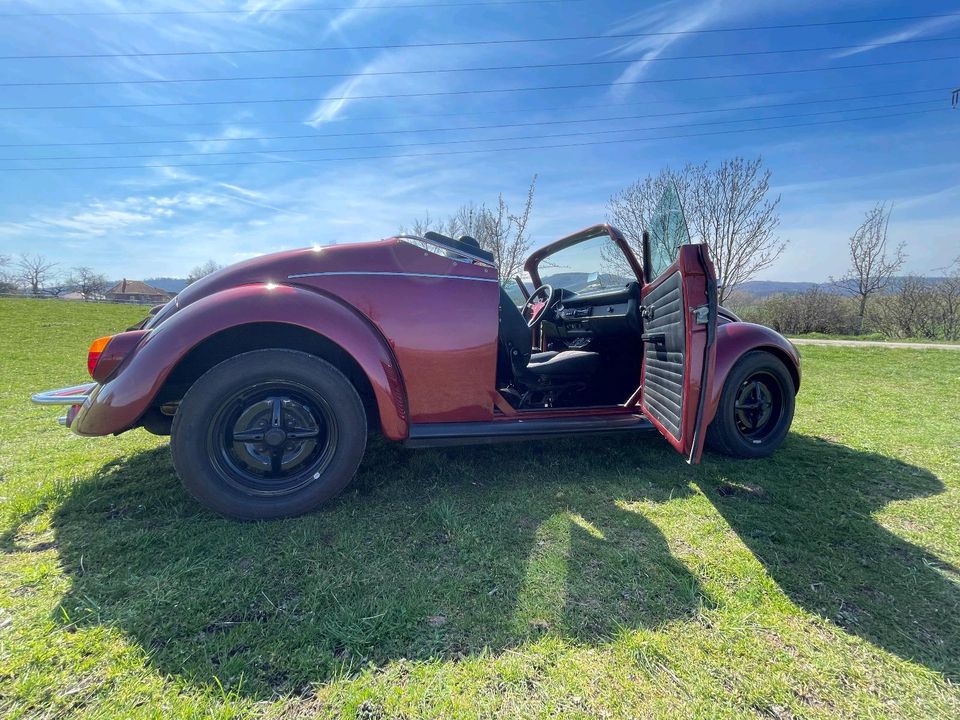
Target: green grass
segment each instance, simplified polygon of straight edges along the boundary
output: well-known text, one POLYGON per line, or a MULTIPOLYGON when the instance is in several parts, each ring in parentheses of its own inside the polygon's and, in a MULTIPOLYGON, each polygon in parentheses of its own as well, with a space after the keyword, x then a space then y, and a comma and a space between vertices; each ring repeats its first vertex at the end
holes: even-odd
POLYGON ((781 451, 768 461, 736 462, 711 455, 691 469, 658 438, 588 438, 476 448, 412 451, 373 441, 358 478, 341 499, 309 517, 269 523, 237 523, 209 514, 186 496, 173 473, 165 441, 137 431, 114 438, 82 439, 55 425, 56 410, 29 405, 29 392, 82 380, 88 339, 132 324, 143 309, 4 299, 0 304, 0 708, 3 717, 361 717, 957 717, 960 712, 960 447, 960 355, 929 352, 804 346, 804 381, 793 431, 781 451))
POLYGON ((815 333, 802 333, 789 336, 804 339, 816 339, 849 340, 873 342, 908 343, 947 344, 958 344, 957 340, 950 340, 923 338, 892 338, 877 332, 867 333, 859 335, 832 334, 813 332, 815 333))

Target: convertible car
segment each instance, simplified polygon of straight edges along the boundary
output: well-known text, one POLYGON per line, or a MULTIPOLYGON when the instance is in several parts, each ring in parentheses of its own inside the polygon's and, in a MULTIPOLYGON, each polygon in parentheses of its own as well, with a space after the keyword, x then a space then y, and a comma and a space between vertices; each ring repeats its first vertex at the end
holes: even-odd
POLYGON ((132 329, 94 341, 87 356, 91 383, 35 394, 34 402, 70 406, 61 423, 83 436, 116 434, 139 427, 171 438, 172 461, 186 489, 212 510, 245 520, 303 514, 336 495, 351 481, 363 457, 369 430, 412 447, 475 443, 607 432, 659 432, 689 463, 698 463, 705 443, 718 452, 741 458, 766 457, 780 445, 791 425, 800 378, 800 356, 787 340, 768 328, 743 322, 717 304, 716 276, 706 245, 690 243, 680 209, 668 203, 643 241, 639 260, 622 234, 610 225, 596 225, 537 249, 524 264, 525 277, 499 278, 494 256, 470 237, 451 238, 436 233, 281 252, 232 265, 191 285, 132 329))

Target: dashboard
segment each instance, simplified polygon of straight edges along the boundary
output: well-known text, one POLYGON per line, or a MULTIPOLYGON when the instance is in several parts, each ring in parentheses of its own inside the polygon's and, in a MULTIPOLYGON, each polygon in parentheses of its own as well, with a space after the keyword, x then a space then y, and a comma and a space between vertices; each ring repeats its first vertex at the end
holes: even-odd
POLYGON ((640 287, 638 283, 632 282, 620 288, 577 293, 560 288, 560 297, 553 309, 550 322, 555 326, 557 336, 566 340, 590 339, 596 337, 634 334, 638 336, 641 332, 640 287))

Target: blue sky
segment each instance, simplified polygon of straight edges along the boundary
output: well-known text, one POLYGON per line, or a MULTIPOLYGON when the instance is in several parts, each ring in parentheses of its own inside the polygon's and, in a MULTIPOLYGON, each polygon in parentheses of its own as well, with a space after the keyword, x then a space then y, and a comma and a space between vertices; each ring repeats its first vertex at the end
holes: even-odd
POLYGON ((762 279, 822 280, 846 267, 845 240, 867 209, 880 200, 895 202, 891 236, 906 242, 911 272, 933 273, 960 253, 960 110, 950 110, 948 87, 960 86, 960 5, 956 2, 774 2, 701 0, 654 2, 596 0, 477 5, 487 0, 290 0, 122 2, 112 0, 0 2, 0 84, 0 169, 0 253, 40 252, 68 267, 87 264, 114 277, 181 276, 206 258, 225 263, 288 247, 383 238, 426 212, 439 217, 467 201, 495 201, 498 192, 519 206, 532 175, 539 176, 531 229, 537 245, 603 219, 608 196, 632 181, 665 166, 762 153, 783 201, 781 234, 790 247, 762 279), (706 29, 818 23, 947 13, 953 17, 712 33, 689 33, 706 29), (355 49, 373 46, 600 35, 600 40, 355 49), (133 10, 241 10, 237 13, 40 16, 36 13, 133 10), (700 80, 676 79, 945 58, 941 60, 825 71, 700 80), (353 49, 313 52, 142 56, 151 53, 318 47, 353 49), (22 83, 92 83, 252 76, 278 78, 209 82, 26 86, 22 83), (411 73, 407 71, 555 64, 603 63, 553 68, 411 73), (583 84, 589 87, 499 93, 468 91, 583 84), (13 55, 128 55, 123 57, 24 59, 13 55), (671 57, 764 51, 771 54, 667 60, 671 57), (96 167, 100 169, 11 172, 10 168, 96 167), (575 146, 495 152, 462 151, 571 144, 575 146), (127 105, 113 108, 9 109, 78 105, 127 105), (294 99, 305 101, 220 104, 224 100, 294 99), (687 32, 614 39, 616 34, 687 32), (462 7, 398 7, 445 2, 462 7), (802 127, 756 130, 785 123, 802 127), (293 79, 292 75, 343 75, 293 79))

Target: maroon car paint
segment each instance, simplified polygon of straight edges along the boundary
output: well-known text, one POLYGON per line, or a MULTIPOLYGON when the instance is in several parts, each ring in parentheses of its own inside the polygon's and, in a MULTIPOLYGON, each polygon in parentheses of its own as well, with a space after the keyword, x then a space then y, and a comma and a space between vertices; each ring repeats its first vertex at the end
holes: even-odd
POLYGON ((796 392, 800 389, 801 369, 800 356, 796 348, 784 337, 770 328, 752 323, 727 321, 718 324, 716 341, 717 349, 716 364, 710 385, 704 415, 704 422, 708 424, 715 416, 724 384, 730 371, 738 360, 745 354, 753 350, 764 350, 773 353, 782 360, 793 378, 796 392))
POLYGON ((128 361, 128 368, 90 398, 72 426, 81 435, 99 435, 119 432, 133 426, 148 407, 173 368, 195 345, 218 331, 255 321, 294 324, 318 333, 345 349, 362 367, 376 394, 382 432, 390 439, 405 439, 408 422, 436 422, 492 419, 493 411, 492 389, 495 383, 498 289, 493 269, 446 259, 400 240, 295 251, 251 260, 213 274, 186 288, 177 299, 175 311, 158 313, 159 322, 128 361))
MULTIPOLYGON (((465 263, 429 252, 413 243, 394 238, 383 241, 298 250, 255 258, 219 271, 190 286, 152 319, 135 349, 126 353, 119 369, 87 398, 70 427, 81 435, 105 435, 134 428, 173 369, 193 347, 221 330, 256 322, 288 323, 318 333, 341 347, 357 361, 373 388, 383 435, 394 440, 407 439, 411 423, 514 421, 527 416, 544 418, 639 412, 635 404, 605 408, 521 410, 506 418, 495 410, 498 333, 498 288, 495 270, 482 264, 465 263)), ((715 414, 724 380, 742 354, 760 348, 779 353, 799 383, 799 356, 789 342, 770 329, 718 317, 715 366, 711 371, 703 422, 708 424, 715 414)), ((614 228, 603 225, 590 228, 536 251, 524 266, 538 285, 537 263, 549 253, 603 230, 620 246, 640 281, 643 271, 622 235, 614 228)), ((690 397, 697 396, 703 353, 702 329, 693 327, 688 334, 690 397)), ((706 278, 702 270, 687 266, 695 293, 702 293, 706 278)), ((684 413, 696 411, 696 403, 690 403, 684 413)))
MULTIPOLYGON (((694 429, 696 425, 704 363, 705 348, 707 350, 708 380, 714 378, 717 352, 717 342, 707 349, 707 326, 687 321, 685 325, 684 375, 685 379, 682 410, 683 416, 682 427, 692 429, 683 431, 680 438, 674 437, 669 430, 662 425, 652 413, 646 413, 648 418, 674 448, 694 462, 698 462, 703 448, 703 435, 701 434, 694 448, 694 429)), ((705 271, 713 275, 712 262, 707 270, 703 266, 698 245, 684 245, 679 248, 677 260, 653 282, 645 285, 641 292, 641 300, 645 298, 662 283, 679 271, 682 277, 683 307, 691 309, 707 303, 707 286, 709 279, 705 271)), ((645 362, 641 372, 641 387, 643 387, 646 371, 645 362)), ((711 418, 704 417, 702 422, 705 429, 711 418)), ((643 406, 642 389, 640 405, 643 406)))
POLYGON ((85 403, 70 427, 80 435, 102 435, 120 432, 133 426, 147 409, 173 368, 197 343, 222 330, 254 322, 278 322, 296 325, 318 332, 348 351, 364 371, 374 390, 384 435, 392 439, 404 439, 407 434, 406 396, 393 354, 380 334, 357 311, 338 299, 315 290, 295 286, 258 283, 229 288, 196 300, 150 331, 114 379, 98 387, 85 403))

